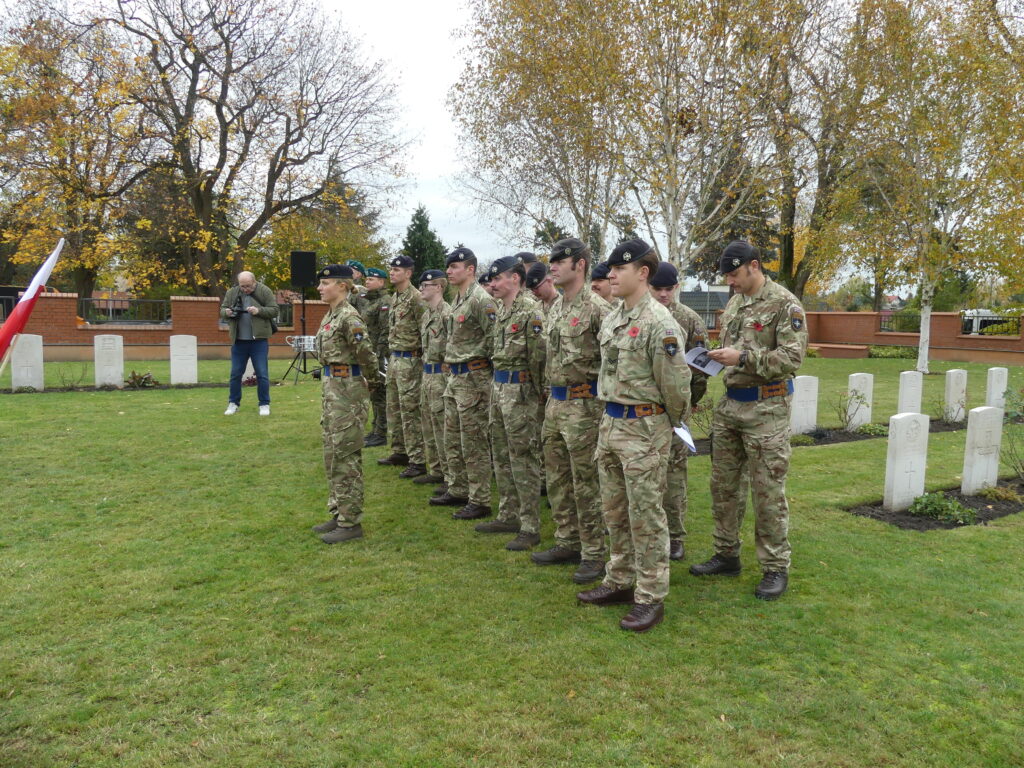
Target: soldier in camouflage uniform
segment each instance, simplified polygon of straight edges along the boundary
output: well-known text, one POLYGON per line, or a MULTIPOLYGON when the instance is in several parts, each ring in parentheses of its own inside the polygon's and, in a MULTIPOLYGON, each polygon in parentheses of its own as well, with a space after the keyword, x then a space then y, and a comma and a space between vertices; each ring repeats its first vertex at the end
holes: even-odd
POLYGON ((714 446, 711 481, 715 552, 711 559, 689 569, 694 575, 739 574, 740 528, 746 500, 740 495, 742 473, 749 471, 755 518, 756 553, 764 576, 754 592, 759 599, 778 599, 787 589, 791 550, 788 539, 788 505, 784 488, 790 457, 790 413, 793 377, 805 356, 808 338, 803 308, 795 296, 763 274, 759 250, 745 241, 735 241, 726 246, 720 261, 720 269, 735 292, 721 318, 722 347, 708 354, 727 367, 723 373, 726 392, 717 405, 712 425, 714 446))
POLYGON ((377 363, 363 322, 354 308, 346 300, 353 286, 353 270, 348 266, 330 265, 320 271, 318 293, 330 307, 315 338, 315 353, 322 366, 323 412, 321 421, 323 436, 325 469, 329 488, 329 520, 314 527, 325 543, 337 543, 362 538, 363 486, 361 451, 363 443, 362 433, 368 414, 367 386, 379 386, 377 363))
POLYGON ((652 298, 647 283, 657 269, 658 259, 649 245, 639 239, 618 244, 608 259, 613 293, 624 300, 605 317, 600 334, 602 360, 597 393, 606 404, 599 431, 596 459, 600 474, 603 515, 609 530, 611 556, 603 583, 596 588, 576 595, 581 602, 601 605, 633 603, 632 610, 620 621, 621 628, 642 633, 662 621, 669 584, 669 542, 666 516, 662 506, 673 427, 682 424, 688 415, 690 372, 683 355, 685 336, 669 312, 652 298))
POLYGON ((440 270, 426 270, 420 275, 419 286, 426 308, 421 321, 421 337, 423 341, 423 380, 421 388, 421 409, 425 452, 428 473, 414 479, 414 483, 421 484, 447 482, 450 472, 444 445, 444 394, 447 376, 442 370, 446 340, 446 329, 451 308, 443 297, 448 284, 445 274, 440 270))
MULTIPOLYGON (((668 521, 670 542, 670 560, 682 560, 685 556, 685 518, 688 504, 687 483, 687 455, 689 450, 680 437, 674 437, 671 445, 666 492, 663 502, 668 521)), ((669 262, 661 262, 650 284, 652 294, 657 302, 669 310, 684 332, 686 339, 685 352, 698 346, 706 347, 707 330, 699 315, 694 310, 678 302, 678 270, 669 262)), ((691 368, 691 411, 707 391, 707 375, 701 371, 691 368)))
POLYGON ((378 460, 379 465, 408 465, 398 477, 408 479, 426 474, 420 405, 420 393, 422 378, 422 344, 420 334, 420 323, 425 310, 420 293, 411 283, 414 262, 409 256, 399 255, 389 259, 389 277, 394 288, 389 314, 388 341, 390 352, 387 379, 387 398, 388 420, 391 431, 392 455, 378 460))
POLYGON ((365 320, 366 311, 368 306, 368 301, 365 296, 366 289, 364 285, 367 274, 367 269, 360 261, 353 259, 348 259, 344 264, 352 269, 354 273, 355 284, 351 293, 348 298, 348 302, 355 308, 361 317, 365 320))
POLYGON ((463 506, 452 516, 457 519, 475 519, 490 515, 491 471, 488 418, 491 383, 491 329, 497 317, 497 307, 494 301, 476 282, 476 257, 469 248, 457 248, 446 257, 448 281, 457 289, 447 327, 445 362, 448 369, 444 435, 450 470, 446 492, 430 498, 431 505, 463 506))
MULTIPOLYGON (((385 289, 387 275, 382 269, 370 268, 366 270, 365 285, 365 308, 362 314, 374 351, 378 358, 379 370, 384 373, 389 352, 388 347, 388 318, 391 296, 385 289)), ((387 445, 387 423, 386 387, 382 386, 371 390, 371 403, 373 410, 372 429, 365 439, 365 447, 373 447, 387 445)))
POLYGON ((612 306, 618 303, 618 298, 613 296, 609 279, 610 270, 607 262, 599 262, 594 268, 591 277, 590 288, 612 306))
POLYGON ((555 287, 547 266, 540 262, 530 265, 526 272, 525 286, 539 302, 546 318, 559 295, 555 287))
POLYGON ((489 424, 494 469, 499 496, 499 513, 495 520, 478 524, 476 530, 482 533, 518 533, 516 537, 505 545, 511 551, 524 551, 539 543, 539 501, 541 474, 537 458, 540 452, 539 406, 542 398, 544 355, 543 318, 535 298, 527 299, 528 292, 523 286, 525 270, 517 255, 497 259, 487 271, 499 302, 497 318, 492 330, 492 349, 493 381, 490 395, 489 424))
POLYGON ((585 584, 603 577, 607 552, 597 467, 594 460, 603 405, 597 398, 597 381, 601 360, 598 337, 602 321, 610 310, 609 304, 596 293, 587 289, 586 280, 591 254, 589 248, 577 238, 567 238, 556 243, 549 258, 551 279, 565 292, 555 300, 547 316, 547 353, 545 381, 550 390, 542 431, 545 472, 548 478, 548 496, 555 525, 555 546, 530 557, 537 565, 580 564, 572 578, 576 583, 585 584))

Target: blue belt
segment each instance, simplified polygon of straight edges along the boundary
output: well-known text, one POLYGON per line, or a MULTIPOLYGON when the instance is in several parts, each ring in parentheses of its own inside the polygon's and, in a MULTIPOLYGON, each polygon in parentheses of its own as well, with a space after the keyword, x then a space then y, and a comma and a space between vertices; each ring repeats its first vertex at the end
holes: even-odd
POLYGON ((422 354, 419 350, 409 351, 395 350, 393 349, 391 353, 393 357, 406 358, 418 357, 422 354))
POLYGON ((465 374, 471 371, 482 370, 490 367, 490 361, 485 358, 479 358, 463 363, 448 363, 449 373, 457 375, 465 374))
POLYGON ((793 379, 771 382, 765 385, 745 388, 727 388, 726 393, 730 399, 743 402, 752 402, 767 398, 791 395, 794 391, 793 379))
POLYGON ((665 412, 664 406, 657 404, 626 405, 612 402, 607 402, 605 406, 605 413, 614 418, 637 418, 657 415, 665 412))
POLYGON ((336 364, 323 367, 322 372, 323 376, 327 377, 346 378, 361 376, 361 367, 357 364, 336 364))
POLYGON ((493 373, 493 378, 496 383, 523 383, 531 380, 530 372, 523 370, 499 370, 495 369, 493 373))
POLYGON ((423 368, 423 373, 428 374, 436 374, 442 372, 442 363, 424 363, 423 368))
POLYGON ((557 400, 563 401, 575 399, 589 399, 597 397, 597 381, 592 381, 583 384, 566 386, 552 386, 550 389, 551 397, 557 400))

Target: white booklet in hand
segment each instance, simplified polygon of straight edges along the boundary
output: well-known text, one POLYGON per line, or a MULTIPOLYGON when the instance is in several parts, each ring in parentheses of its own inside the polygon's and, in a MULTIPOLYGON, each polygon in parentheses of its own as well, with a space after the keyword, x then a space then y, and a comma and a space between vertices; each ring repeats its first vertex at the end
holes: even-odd
POLYGON ((697 453, 697 450, 691 434, 687 426, 684 424, 673 429, 675 433, 688 447, 691 453, 697 453))
POLYGON ((703 347, 697 346, 685 353, 685 361, 691 366, 711 376, 717 375, 724 367, 722 364, 712 359, 708 354, 708 350, 703 347))

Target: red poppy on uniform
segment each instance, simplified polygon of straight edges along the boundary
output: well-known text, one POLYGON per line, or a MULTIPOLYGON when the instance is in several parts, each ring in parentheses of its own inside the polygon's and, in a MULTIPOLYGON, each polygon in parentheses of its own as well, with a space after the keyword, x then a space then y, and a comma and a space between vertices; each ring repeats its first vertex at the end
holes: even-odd
POLYGON ((459 323, 460 322, 461 323, 465 321, 465 315, 459 315, 457 319, 459 323))
POLYGON ((631 327, 628 333, 629 336, 634 338, 638 336, 640 331, 639 327, 633 326, 635 327, 631 327))
POLYGON ((578 326, 579 322, 579 318, 577 317, 573 317, 570 322, 570 326, 574 327, 578 326))
POLYGON ((759 322, 755 321, 753 325, 753 326, 756 331, 760 331, 763 330, 764 326, 759 322))
POLYGON ((512 324, 509 331, 513 333, 518 332, 519 328, 518 324, 512 324))

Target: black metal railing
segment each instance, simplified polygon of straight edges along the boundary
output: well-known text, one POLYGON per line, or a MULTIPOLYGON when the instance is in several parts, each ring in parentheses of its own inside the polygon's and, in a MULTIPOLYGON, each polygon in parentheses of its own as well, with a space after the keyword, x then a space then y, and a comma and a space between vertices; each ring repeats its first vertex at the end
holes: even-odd
POLYGON ((278 303, 278 316, 276 319, 277 325, 282 326, 289 327, 293 326, 293 305, 290 303, 278 303))
POLYGON ((899 314, 883 315, 879 315, 879 332, 907 333, 919 333, 921 320, 919 313, 897 313, 899 314))
POLYGON ((169 300, 144 299, 127 299, 119 298, 105 299, 87 298, 78 300, 78 315, 89 324, 115 323, 120 324, 168 324, 171 320, 171 304, 169 300))
POLYGON ((0 296, 0 322, 5 321, 12 311, 18 300, 16 297, 10 296, 0 296))
POLYGON ((962 333, 966 335, 971 334, 1017 336, 1021 335, 1021 316, 985 316, 981 317, 962 317, 962 333))
POLYGON ((717 326, 717 319, 720 313, 718 310, 695 310, 703 322, 707 330, 714 330, 717 326))

